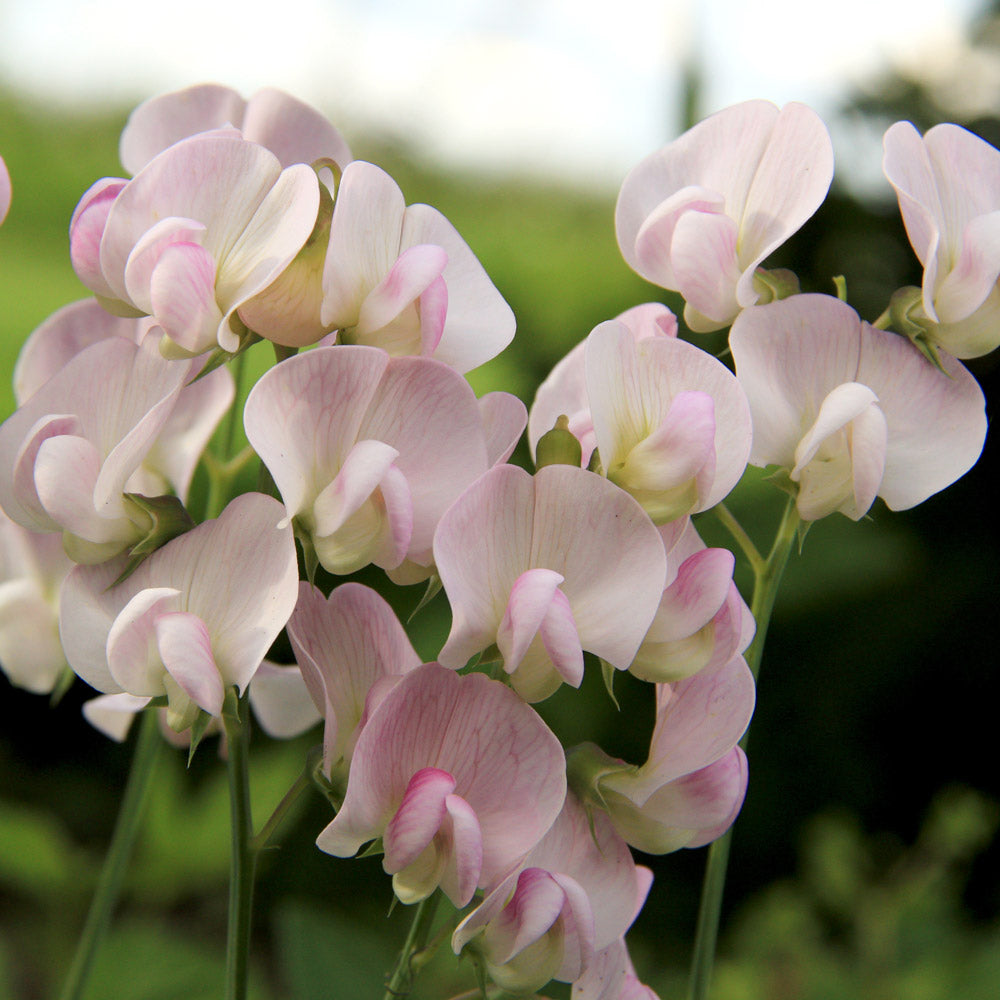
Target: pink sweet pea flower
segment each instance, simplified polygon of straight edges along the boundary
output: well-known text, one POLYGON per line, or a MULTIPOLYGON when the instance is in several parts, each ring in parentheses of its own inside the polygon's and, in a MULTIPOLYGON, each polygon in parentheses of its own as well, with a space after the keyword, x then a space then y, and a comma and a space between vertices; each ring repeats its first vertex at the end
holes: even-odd
POLYGON ((452 609, 452 629, 438 659, 447 666, 461 668, 470 657, 496 644, 514 689, 530 702, 545 699, 564 681, 578 687, 583 677, 583 650, 590 650, 619 669, 628 668, 649 626, 663 590, 666 564, 660 535, 633 499, 606 480, 582 469, 555 464, 541 469, 534 477, 514 466, 497 466, 466 490, 443 516, 434 539, 434 559, 452 609))
POLYGON ((566 392, 568 368, 540 387, 530 422, 537 434, 554 413, 573 414, 570 426, 581 442, 583 464, 593 466, 593 446, 599 455, 599 472, 633 496, 658 525, 716 505, 733 487, 743 473, 750 450, 751 428, 749 405, 737 380, 720 362, 695 346, 670 336, 638 336, 640 331, 617 319, 596 326, 586 340, 582 357, 586 395, 585 407, 577 392, 566 392), (538 406, 544 411, 541 420, 533 414, 538 406))
POLYGON ((171 726, 178 732, 190 726, 200 709, 214 716, 221 714, 226 689, 234 686, 242 693, 293 610, 298 588, 296 553, 291 529, 278 526, 285 516, 278 501, 253 492, 234 499, 217 519, 205 522, 157 550, 120 584, 112 585, 122 568, 119 560, 97 566, 78 566, 68 575, 61 594, 60 633, 72 669, 99 691, 148 699, 166 695, 171 726))
POLYGON ((374 589, 352 582, 335 588, 327 600, 313 584, 301 582, 295 610, 288 624, 288 633, 302 677, 316 708, 325 720, 324 743, 324 771, 329 778, 333 766, 343 760, 349 762, 363 723, 372 690, 380 681, 399 678, 422 663, 390 605, 374 589))
POLYGON ((10 176, 4 160, 0 156, 0 225, 5 219, 10 207, 12 192, 10 176))
POLYGON ((878 494, 893 511, 911 508, 961 477, 979 457, 987 430, 983 395, 972 375, 957 361, 942 353, 943 373, 930 364, 904 337, 873 328, 845 303, 825 295, 801 295, 744 312, 733 326, 730 342, 738 376, 750 401, 755 433, 750 461, 757 466, 777 465, 785 468, 798 488, 797 509, 803 520, 815 520, 838 510, 854 520, 863 517, 878 494))
POLYGON ((576 748, 569 757, 574 786, 592 806, 606 810, 619 833, 631 846, 651 854, 667 853, 683 847, 698 847, 716 838, 731 825, 743 801, 747 779, 746 757, 736 744, 748 725, 754 707, 755 691, 752 675, 742 657, 736 656, 721 668, 705 669, 691 677, 671 685, 657 685, 657 714, 647 762, 638 768, 609 757, 591 743, 576 748))
MULTIPOLYGON (((234 400, 235 388, 231 373, 224 366, 198 379, 199 362, 192 362, 187 368, 186 383, 181 389, 173 410, 162 427, 144 460, 145 468, 159 471, 181 501, 185 503, 197 464, 214 431, 234 400)), ((108 314, 95 300, 81 300, 59 309, 33 332, 22 347, 14 371, 14 387, 17 400, 21 405, 50 378, 90 345, 117 336, 139 345, 155 325, 150 318, 123 318, 108 314)), ((174 363, 164 360, 158 363, 165 367, 174 363)))
POLYGON ((728 549, 706 547, 689 518, 660 528, 668 559, 667 583, 654 619, 629 669, 633 675, 655 683, 670 683, 692 675, 703 669, 721 666, 746 649, 754 635, 755 623, 732 578, 735 559, 728 549))
MULTIPOLYGON (((529 413, 528 426, 528 443, 534 456, 539 438, 553 428, 561 415, 568 417, 568 428, 581 443, 583 467, 587 467, 596 444, 587 386, 586 344, 585 340, 578 344, 558 362, 538 389, 529 413)), ((667 307, 657 303, 646 303, 626 311, 614 318, 631 332, 637 342, 652 337, 677 337, 677 319, 667 307)))
MULTIPOLYGON (((289 359, 271 369, 258 382, 247 399, 245 417, 246 436, 269 469, 299 533, 330 573, 350 573, 372 562, 391 571, 405 565, 412 579, 415 565, 430 573, 433 532, 442 513, 457 495, 487 469, 489 458, 484 413, 467 382, 448 366, 429 358, 390 358, 386 352, 368 347, 323 347, 289 359)), ((502 419, 504 441, 513 433, 502 419)))
POLYGON ((456 928, 451 941, 456 954, 467 948, 483 961, 492 980, 503 989, 521 994, 540 988, 552 978, 568 983, 577 980, 593 959, 595 954, 622 937, 635 917, 636 899, 648 889, 647 873, 636 868, 629 849, 603 813, 589 813, 575 796, 568 792, 563 809, 553 826, 515 871, 505 878, 456 928))
POLYGON ((616 210, 618 244, 628 264, 651 283, 679 292, 686 300, 684 320, 693 331, 706 332, 729 325, 741 310, 759 300, 754 274, 761 262, 803 225, 825 199, 833 174, 832 144, 826 128, 815 113, 802 104, 791 103, 780 109, 766 101, 747 101, 714 114, 637 165, 623 182, 616 210))
POLYGON ((436 209, 421 204, 406 206, 401 190, 385 172, 373 165, 357 160, 346 167, 338 187, 323 280, 324 298, 321 316, 324 325, 339 330, 340 343, 378 346, 395 356, 420 355, 436 358, 463 374, 493 358, 511 342, 515 327, 514 315, 458 232, 436 209))
POLYGON ((152 98, 133 109, 121 137, 119 151, 122 164, 130 174, 136 174, 159 153, 180 140, 199 133, 228 127, 238 129, 245 139, 265 147, 277 156, 282 166, 331 160, 343 168, 352 159, 349 147, 338 131, 315 109, 291 96, 275 89, 264 88, 245 100, 235 90, 215 84, 201 84, 152 98))
POLYGON ((78 354, 42 386, 0 428, 0 467, 7 471, 0 479, 0 504, 13 520, 32 531, 63 531, 68 553, 78 562, 102 562, 140 539, 149 527, 125 501, 126 491, 154 497, 169 491, 168 469, 146 460, 171 417, 191 365, 165 362, 156 349, 155 332, 139 345, 119 337, 106 338, 78 354))
POLYGON ((565 797, 565 763, 561 745, 535 712, 508 687, 481 674, 459 675, 432 662, 407 673, 377 706, 357 740, 342 809, 316 840, 320 849, 340 857, 352 856, 364 842, 382 837, 385 853, 383 867, 392 875, 395 894, 406 904, 426 898, 439 886, 458 908, 468 904, 477 888, 495 885, 541 838, 556 819, 565 797))
POLYGON ((240 346, 240 336, 230 325, 238 309, 272 284, 299 253, 315 227, 320 205, 319 182, 312 168, 301 163, 283 169, 276 155, 231 130, 205 133, 177 142, 152 159, 130 182, 101 181, 84 196, 71 221, 72 257, 78 274, 110 310, 126 315, 151 315, 166 333, 161 348, 168 356, 194 357, 218 346, 233 353, 240 346))
POLYGON ((0 667, 14 685, 39 694, 51 692, 67 666, 58 631, 59 589, 72 564, 64 552, 59 535, 33 533, 12 522, 0 510, 0 667))
POLYGON ((922 288, 923 317, 917 319, 928 339, 958 358, 978 357, 997 348, 1000 338, 1000 152, 971 132, 952 124, 941 124, 930 129, 922 139, 910 122, 897 122, 885 133, 883 171, 895 190, 910 242, 924 269, 922 288))

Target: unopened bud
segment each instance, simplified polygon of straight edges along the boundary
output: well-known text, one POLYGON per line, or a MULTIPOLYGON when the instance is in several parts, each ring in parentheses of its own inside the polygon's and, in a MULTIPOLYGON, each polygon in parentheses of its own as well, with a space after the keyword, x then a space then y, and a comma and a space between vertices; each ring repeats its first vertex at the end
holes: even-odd
POLYGON ((544 434, 538 441, 536 448, 536 469, 555 464, 563 464, 580 467, 582 459, 582 450, 579 440, 570 432, 568 417, 560 414, 553 428, 544 434))

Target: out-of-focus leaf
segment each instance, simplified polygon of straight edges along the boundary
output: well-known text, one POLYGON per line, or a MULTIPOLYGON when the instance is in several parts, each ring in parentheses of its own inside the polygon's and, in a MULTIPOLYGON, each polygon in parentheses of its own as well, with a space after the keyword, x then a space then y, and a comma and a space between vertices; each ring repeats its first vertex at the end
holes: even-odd
POLYGON ((27 807, 5 802, 0 813, 0 884, 37 896, 63 892, 77 872, 77 850, 59 821, 51 815, 27 807))

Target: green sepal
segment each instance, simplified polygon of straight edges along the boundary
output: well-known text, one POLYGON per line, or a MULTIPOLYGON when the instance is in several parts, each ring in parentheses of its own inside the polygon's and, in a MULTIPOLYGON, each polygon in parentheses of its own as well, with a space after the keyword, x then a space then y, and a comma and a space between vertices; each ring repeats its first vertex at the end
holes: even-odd
POLYGON ((305 578, 310 584, 314 584, 315 577, 319 564, 318 556, 310 535, 293 522, 295 526, 295 535, 302 552, 305 578))
POLYGON ((427 582, 425 591, 417 605, 406 620, 409 625, 414 619, 437 595, 443 589, 443 584, 439 576, 436 573, 431 575, 427 582))
POLYGON ((149 497, 134 493, 122 494, 131 521, 145 530, 145 535, 128 550, 128 559, 122 572, 110 586, 116 586, 129 577, 147 557, 171 540, 195 527, 195 522, 177 497, 169 495, 149 497))
POLYGON ((811 521, 805 521, 799 518, 796 525, 796 543, 799 556, 802 554, 805 538, 813 522, 811 521))
POLYGON ((837 275, 832 277, 832 281, 836 292, 836 297, 841 301, 847 303, 847 287, 846 278, 842 275, 837 275))
POLYGON ((363 851, 355 856, 356 860, 370 857, 382 856, 384 853, 384 847, 382 838, 377 838, 370 843, 363 851))
POLYGON ((770 483, 783 492, 796 499, 799 493, 799 484, 792 480, 789 472, 787 468, 782 467, 774 472, 763 477, 765 481, 770 483))
POLYGON ((49 702, 50 708, 55 708, 69 690, 77 676, 73 670, 67 665, 61 672, 50 694, 49 702))
POLYGON ((190 743, 188 755, 188 768, 190 766, 196 751, 212 722, 214 717, 204 710, 200 710, 190 728, 190 743))
POLYGON ((950 378, 943 366, 937 347, 928 336, 935 325, 926 314, 923 307, 922 290, 915 286, 907 286, 897 290, 891 297, 888 310, 892 329, 908 338, 926 359, 938 370, 950 378))
POLYGON ((636 772, 638 768, 619 759, 612 758, 593 742, 586 742, 570 748, 566 754, 567 783, 581 801, 594 804, 602 808, 607 808, 601 791, 600 784, 603 778, 610 775, 625 772, 636 772))
POLYGON ((238 723, 242 721, 240 712, 241 702, 238 690, 235 686, 230 686, 225 693, 222 714, 223 720, 232 720, 238 723))
POLYGON ((609 696, 617 711, 622 710, 613 689, 614 681, 617 671, 613 666, 602 659, 599 659, 601 670, 605 688, 609 696))
POLYGON ((480 1000, 489 1000, 488 995, 488 980, 485 963, 472 951, 471 956, 476 978, 478 988, 480 992, 480 1000))
POLYGON ((537 469, 556 464, 563 464, 580 468, 582 458, 582 449, 579 441, 570 431, 567 415, 559 415, 553 428, 541 436, 537 443, 535 464, 537 469))
POLYGON ((151 698, 144 710, 167 708, 168 704, 168 699, 166 695, 159 695, 151 698))
POLYGON ((769 270, 759 267, 755 271, 753 279, 754 290, 758 293, 757 304, 765 304, 787 298, 800 293, 800 284, 797 275, 789 269, 780 268, 769 270))
POLYGON ((210 374, 218 368, 232 361, 248 349, 263 339, 261 336, 246 328, 242 323, 238 325, 243 328, 235 330, 239 338, 239 344, 236 351, 230 352, 218 347, 214 349, 207 355, 207 359, 204 365, 198 373, 187 385, 193 384, 210 374))

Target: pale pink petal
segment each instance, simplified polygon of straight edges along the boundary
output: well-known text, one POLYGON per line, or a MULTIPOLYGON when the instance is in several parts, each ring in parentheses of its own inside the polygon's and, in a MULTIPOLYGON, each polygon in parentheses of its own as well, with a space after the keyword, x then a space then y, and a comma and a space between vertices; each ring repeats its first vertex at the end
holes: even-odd
POLYGON ((458 372, 464 374, 498 355, 512 340, 515 330, 515 315, 492 282, 473 252, 451 224, 441 213, 427 205, 417 204, 406 208, 400 241, 400 249, 423 244, 434 244, 446 251, 448 264, 441 275, 447 287, 447 317, 433 356, 458 372))
POLYGON ((840 385, 829 392, 820 405, 816 419, 801 439, 796 449, 794 466, 791 471, 792 478, 797 478, 803 468, 813 459, 823 442, 829 437, 842 429, 867 409, 878 402, 876 394, 867 386, 853 382, 840 385))
POLYGON ((381 678, 406 673, 421 663, 397 617, 385 600, 369 588, 350 582, 334 589, 327 600, 316 587, 304 582, 300 584, 298 602, 288 625, 289 638, 316 708, 326 717, 324 757, 328 770, 342 757, 349 757, 365 711, 366 699, 372 686, 381 678))
POLYGON ((460 669, 471 656, 494 642, 514 583, 523 571, 531 567, 530 556, 534 494, 532 479, 525 471, 512 466, 498 466, 474 484, 444 513, 434 537, 434 560, 451 605, 452 625, 448 639, 439 655, 441 664, 460 669))
POLYGON ((124 287, 131 303, 144 312, 151 313, 153 309, 150 284, 161 255, 174 243, 189 243, 198 245, 204 237, 205 225, 195 219, 173 216, 156 221, 136 242, 125 261, 124 278, 124 287))
POLYGON ((338 186, 331 228, 330 242, 323 277, 324 299, 320 315, 325 327, 351 328, 357 323, 361 307, 368 293, 380 283, 399 256, 405 201, 398 186, 382 169, 363 161, 354 161, 346 167, 338 186))
POLYGON ((93 727, 116 742, 123 742, 126 738, 136 715, 148 705, 150 699, 131 695, 124 693, 103 695, 89 700, 83 704, 82 711, 85 718, 93 727))
POLYGON ((312 164, 321 159, 332 159, 343 169, 352 159, 347 142, 326 118, 304 102, 276 89, 264 88, 254 93, 248 100, 241 127, 245 138, 269 148, 278 158, 284 167, 297 163, 312 164))
POLYGON ((107 660, 110 673, 121 689, 133 695, 154 697, 163 694, 163 662, 156 645, 156 619, 167 613, 176 611, 179 605, 180 592, 174 588, 162 586, 140 590, 124 605, 107 634, 107 660))
POLYGON ((945 324, 962 320, 981 306, 995 286, 1000 275, 1000 210, 971 219, 964 230, 959 244, 960 252, 951 269, 937 287, 934 300, 935 310, 940 321, 945 324))
POLYGON ((356 324, 360 335, 379 330, 393 321, 406 308, 410 306, 439 278, 447 263, 447 255, 442 248, 431 245, 418 245, 405 250, 394 263, 384 278, 366 296, 361 306, 356 324))
POLYGON ((149 282, 150 311, 167 335, 179 346, 192 354, 202 353, 206 349, 215 346, 215 334, 222 315, 215 299, 216 266, 210 254, 196 243, 172 242, 161 254, 149 282))
POLYGON ((573 687, 579 687, 583 679, 584 667, 584 660, 576 622, 567 599, 561 591, 557 590, 552 597, 541 624, 539 632, 545 649, 557 673, 573 687))
MULTIPOLYGON (((737 315, 741 307, 736 298, 736 289, 741 273, 737 252, 739 233, 736 222, 727 215, 691 211, 686 213, 678 220, 673 236, 671 257, 677 288, 686 300, 685 318, 692 309, 711 320, 715 328, 725 326, 737 315)), ((697 332, 710 332, 699 328, 697 332)))
POLYGON ((527 418, 527 411, 523 402, 511 393, 498 391, 488 393, 481 397, 478 402, 480 412, 486 437, 487 464, 489 468, 507 462, 525 429, 527 418))
POLYGON ((157 646, 164 667, 190 698, 202 709, 212 715, 221 714, 225 694, 223 681, 213 658, 211 638, 205 625, 197 615, 184 612, 160 614, 154 623, 157 646))
POLYGON ((4 220, 9 210, 11 199, 11 183, 9 173, 6 165, 2 157, 0 157, 0 225, 4 220))
POLYGON ((497 642, 504 659, 504 668, 508 674, 516 670, 528 647, 538 632, 558 589, 564 578, 552 570, 537 568, 528 570, 519 576, 511 589, 506 608, 497 633, 497 642))
POLYGON ((235 90, 215 84, 204 84, 150 98, 135 108, 130 115, 119 142, 119 154, 122 164, 130 174, 136 174, 158 154, 178 141, 192 135, 230 125, 239 127, 242 121, 246 103, 235 90))
POLYGON ((482 832, 475 811, 458 795, 450 794, 445 798, 446 812, 440 835, 444 841, 447 859, 441 878, 441 890, 458 906, 465 906, 470 902, 480 881, 483 858, 482 832))
POLYGON ((394 448, 377 440, 362 440, 353 445, 345 457, 336 477, 317 495, 313 508, 316 534, 320 536, 332 535, 369 498, 400 453, 394 448))
POLYGON ((0 453, 3 457, 4 468, 11 468, 10 478, 0 475, 0 503, 9 517, 26 529, 43 532, 59 530, 59 525, 46 510, 37 491, 35 469, 40 451, 47 441, 56 440, 65 435, 78 436, 81 429, 79 419, 74 414, 59 414, 43 415, 33 424, 27 423, 34 413, 29 409, 22 408, 6 421, 0 433, 0 453))
POLYGON ((250 392, 243 412, 247 437, 273 477, 290 516, 301 514, 339 471, 343 458, 357 440, 358 429, 390 358, 374 348, 339 346, 314 350, 282 362, 264 374, 250 392))
POLYGON ((70 225, 70 255, 73 268, 82 283, 98 295, 113 298, 115 294, 105 277, 100 263, 100 246, 109 212, 114 201, 127 182, 119 178, 104 178, 93 185, 85 193, 74 211, 70 225))
POLYGON ((703 550, 687 558, 682 564, 675 579, 664 593, 651 632, 655 632, 655 641, 675 641, 685 638, 701 628, 719 612, 730 593, 735 558, 727 549, 713 548, 703 550))
POLYGON ((756 302, 757 294, 753 288, 753 271, 770 253, 783 243, 811 217, 823 202, 831 184, 834 169, 833 148, 828 130, 816 113, 802 103, 790 102, 780 110, 758 165, 740 215, 740 265, 744 273, 736 294, 741 308, 756 302))
POLYGON ((567 466, 548 466, 535 475, 535 497, 530 565, 552 568, 566 578, 560 588, 568 600, 579 630, 581 646, 623 670, 632 660, 653 617, 663 589, 666 567, 662 543, 650 520, 630 496, 597 475, 567 466))
POLYGON ((313 727, 322 717, 321 712, 315 706, 304 682, 301 670, 296 666, 280 666, 265 660, 257 670, 250 686, 250 702, 257 720, 264 731, 273 738, 286 739, 293 738, 313 727))
POLYGON ((507 687, 480 674, 459 675, 436 664, 426 664, 405 675, 382 700, 360 734, 352 761, 343 808, 316 841, 321 849, 344 857, 354 853, 361 844, 383 834, 397 811, 413 775, 426 767, 448 772, 455 779, 455 791, 476 815, 482 835, 482 868, 479 885, 492 884, 535 844, 555 819, 565 795, 564 757, 560 746, 532 709, 507 687))
POLYGON ((954 482, 973 466, 982 452, 987 426, 984 397, 975 377, 960 363, 942 353, 943 374, 925 361, 903 338, 863 325, 864 336, 857 378, 870 384, 879 397, 879 405, 886 418, 888 437, 884 473, 879 492, 891 510, 909 509, 954 482))
POLYGON ((385 870, 392 875, 412 864, 434 838, 446 814, 445 799, 455 790, 455 779, 444 770, 426 766, 414 774, 406 786, 401 803, 385 829, 383 840, 385 851, 385 870))
POLYGON ((698 186, 687 186, 666 197, 640 225, 635 237, 634 249, 631 256, 623 250, 623 254, 632 267, 649 280, 654 281, 664 287, 676 289, 679 280, 674 268, 672 255, 674 234, 679 221, 690 212, 699 215, 721 215, 725 209, 725 199, 721 194, 698 186))

